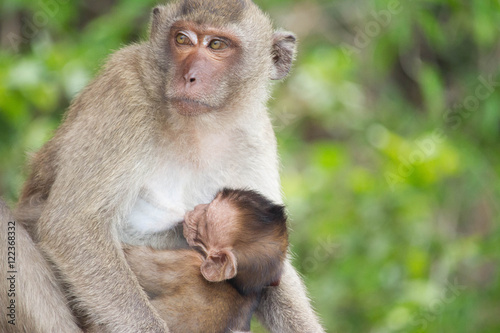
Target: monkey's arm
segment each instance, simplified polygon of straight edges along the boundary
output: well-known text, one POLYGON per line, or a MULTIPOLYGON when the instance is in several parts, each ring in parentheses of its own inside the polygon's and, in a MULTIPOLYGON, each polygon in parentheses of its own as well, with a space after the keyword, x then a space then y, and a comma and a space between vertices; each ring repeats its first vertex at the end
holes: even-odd
MULTIPOLYGON (((112 202, 105 203, 96 195, 91 193, 90 183, 83 184, 76 181, 65 184, 56 180, 53 186, 51 197, 38 223, 39 247, 54 263, 69 288, 70 297, 74 299, 76 308, 88 316, 91 323, 100 323, 106 332, 168 332, 166 325, 159 319, 126 262, 113 229, 120 223, 115 211, 124 211, 124 208, 112 202), (72 190, 68 192, 68 187, 81 190, 72 190), (85 201, 90 202, 88 206, 83 204, 85 201)), ((128 199, 115 193, 110 193, 116 198, 121 198, 125 204, 128 199)), ((105 181, 102 186, 106 187, 117 186, 105 181)), ((87 179, 82 175, 76 174, 81 179, 87 179)), ((93 188, 98 192, 104 189, 93 188)), ((67 179, 68 175, 62 177, 67 179)))
POLYGON ((101 75, 83 91, 73 103, 64 123, 53 138, 37 155, 32 166, 33 172, 24 188, 19 210, 30 206, 41 190, 49 192, 40 217, 36 224, 36 234, 40 248, 55 265, 65 283, 78 311, 87 316, 91 323, 96 323, 107 332, 127 333, 148 332, 163 333, 168 331, 166 324, 159 318, 129 267, 120 246, 117 230, 122 226, 131 207, 137 198, 144 176, 151 168, 151 124, 148 120, 148 105, 142 102, 146 99, 137 74, 137 47, 133 46, 121 50, 114 55, 101 75), (54 173, 48 176, 42 173, 48 170, 54 173))
POLYGON ((278 333, 321 333, 325 332, 311 306, 308 298, 306 294, 306 290, 300 277, 287 258, 284 265, 283 274, 279 286, 267 288, 264 292, 260 303, 256 313, 258 317, 271 332, 278 333))

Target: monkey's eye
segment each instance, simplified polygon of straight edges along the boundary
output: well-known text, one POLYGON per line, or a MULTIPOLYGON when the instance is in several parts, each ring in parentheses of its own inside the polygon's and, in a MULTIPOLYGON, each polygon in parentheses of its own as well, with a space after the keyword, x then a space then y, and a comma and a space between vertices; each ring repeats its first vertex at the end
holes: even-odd
POLYGON ((224 49, 228 47, 228 45, 227 43, 223 41, 218 39, 215 39, 211 41, 209 45, 210 48, 216 50, 220 50, 224 49))
POLYGON ((179 44, 183 45, 187 45, 191 44, 191 42, 189 38, 184 34, 182 33, 178 33, 176 37, 176 42, 179 44))

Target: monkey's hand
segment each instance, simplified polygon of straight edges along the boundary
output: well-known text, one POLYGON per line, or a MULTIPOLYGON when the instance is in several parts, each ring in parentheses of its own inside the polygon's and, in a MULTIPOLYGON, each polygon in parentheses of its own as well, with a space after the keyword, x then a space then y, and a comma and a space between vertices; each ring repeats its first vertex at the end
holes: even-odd
POLYGON ((256 313, 260 321, 273 333, 323 333, 325 332, 311 306, 303 283, 288 258, 284 264, 283 274, 279 286, 266 288, 256 313))

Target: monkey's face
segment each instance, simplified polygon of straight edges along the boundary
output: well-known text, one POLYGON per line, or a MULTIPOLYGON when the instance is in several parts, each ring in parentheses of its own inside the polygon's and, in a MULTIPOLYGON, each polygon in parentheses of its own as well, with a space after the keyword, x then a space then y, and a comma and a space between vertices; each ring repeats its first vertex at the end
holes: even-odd
POLYGON ((233 250, 233 246, 238 234, 239 226, 237 218, 240 215, 238 209, 227 200, 221 199, 220 193, 209 205, 197 205, 194 210, 185 214, 184 229, 184 235, 189 245, 196 249, 203 255, 204 259, 200 268, 200 272, 206 280, 213 282, 223 281, 235 277, 237 273, 237 260, 233 250))
POLYGON ((269 79, 282 79, 289 71, 295 52, 295 38, 293 34, 282 32, 273 32, 272 25, 268 17, 250 0, 179 0, 153 9, 150 39, 151 53, 149 59, 154 59, 146 65, 155 67, 146 81, 153 79, 154 92, 167 101, 167 109, 184 116, 194 116, 216 111, 222 114, 238 111, 250 105, 261 106, 267 101, 269 79))
POLYGON ((236 207, 227 200, 220 199, 219 195, 209 204, 202 204, 195 207, 194 210, 186 213, 183 225, 183 233, 189 245, 200 250, 206 254, 214 250, 233 247, 236 234, 238 230, 239 213, 236 207))
POLYGON ((203 239, 206 233, 206 215, 208 204, 202 204, 196 206, 193 211, 190 211, 185 214, 183 225, 183 234, 188 243, 192 247, 201 247, 205 253, 206 251, 206 247, 203 239), (200 226, 201 226, 201 230, 198 230, 200 226))
POLYGON ((226 103, 233 87, 234 75, 234 68, 239 62, 241 51, 239 39, 228 30, 203 26, 190 22, 180 21, 173 24, 168 35, 168 50, 171 59, 166 90, 166 96, 170 106, 182 115, 191 116, 222 109, 226 103))

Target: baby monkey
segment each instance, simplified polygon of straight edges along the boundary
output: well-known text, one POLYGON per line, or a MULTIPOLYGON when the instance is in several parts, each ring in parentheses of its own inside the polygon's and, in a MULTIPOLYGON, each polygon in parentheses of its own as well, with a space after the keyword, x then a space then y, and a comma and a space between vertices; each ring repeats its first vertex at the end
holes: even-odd
POLYGON ((279 284, 283 263, 287 252, 288 240, 286 216, 283 206, 274 204, 255 191, 223 189, 211 203, 196 206, 194 210, 186 214, 183 224, 183 234, 191 248, 174 250, 157 250, 147 247, 124 247, 127 260, 160 316, 166 321, 172 332, 193 332, 216 333, 249 331, 251 317, 259 302, 263 288, 279 284))

